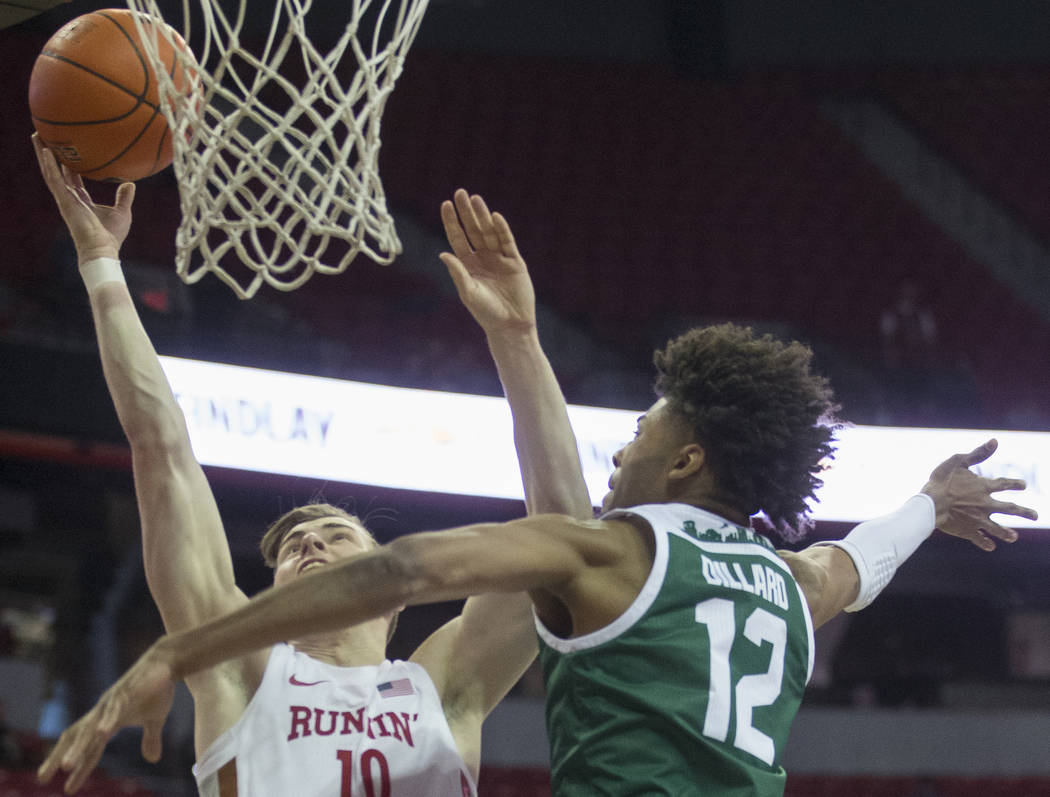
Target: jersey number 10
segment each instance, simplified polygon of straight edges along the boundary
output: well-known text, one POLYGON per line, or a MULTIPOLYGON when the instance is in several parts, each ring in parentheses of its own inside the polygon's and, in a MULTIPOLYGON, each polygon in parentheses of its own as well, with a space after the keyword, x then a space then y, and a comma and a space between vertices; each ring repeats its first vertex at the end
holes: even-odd
MULTIPOLYGON (((384 755, 378 750, 370 749, 363 752, 360 758, 360 765, 365 794, 364 797, 390 797, 391 791, 389 768, 384 755), (378 778, 378 790, 376 781, 378 778)), ((351 789, 353 765, 353 750, 337 750, 337 757, 342 766, 340 797, 353 797, 351 789)))
POLYGON ((787 636, 787 626, 785 620, 761 608, 754 609, 745 622, 743 632, 746 639, 758 647, 768 641, 773 645, 767 672, 742 676, 733 688, 731 676, 730 656, 737 631, 733 601, 722 598, 712 598, 695 605, 695 621, 707 627, 710 655, 710 684, 703 732, 705 736, 725 743, 728 737, 731 713, 735 702, 735 731, 733 745, 772 766, 775 757, 774 739, 752 725, 754 708, 773 704, 779 696, 782 688, 787 636))

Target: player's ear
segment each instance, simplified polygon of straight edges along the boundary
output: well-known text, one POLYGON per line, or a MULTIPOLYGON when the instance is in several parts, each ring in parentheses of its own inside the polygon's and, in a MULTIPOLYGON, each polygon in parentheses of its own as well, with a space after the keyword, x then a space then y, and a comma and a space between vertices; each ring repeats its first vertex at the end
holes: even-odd
POLYGON ((702 470, 706 463, 706 453, 700 444, 693 442, 679 448, 675 455, 668 473, 668 478, 672 480, 686 479, 694 476, 702 470))

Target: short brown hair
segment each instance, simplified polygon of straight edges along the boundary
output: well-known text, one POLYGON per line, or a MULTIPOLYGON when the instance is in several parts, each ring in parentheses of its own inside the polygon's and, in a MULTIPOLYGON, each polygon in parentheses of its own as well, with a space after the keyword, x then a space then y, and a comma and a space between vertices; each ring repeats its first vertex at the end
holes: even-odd
POLYGON ((276 567, 278 552, 283 539, 292 528, 304 522, 327 517, 339 517, 350 521, 361 527, 371 538, 375 540, 360 518, 335 505, 321 502, 316 502, 297 507, 283 514, 269 525, 260 542, 260 549, 265 562, 271 568, 276 567))

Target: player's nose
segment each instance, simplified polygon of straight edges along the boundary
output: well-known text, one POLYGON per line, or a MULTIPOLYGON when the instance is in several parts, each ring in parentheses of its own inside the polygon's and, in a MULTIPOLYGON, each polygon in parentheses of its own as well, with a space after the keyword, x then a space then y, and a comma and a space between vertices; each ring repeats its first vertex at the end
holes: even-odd
POLYGON ((319 534, 312 532, 308 532, 303 537, 302 541, 304 548, 308 549, 311 548, 320 551, 325 549, 325 543, 323 539, 319 534))

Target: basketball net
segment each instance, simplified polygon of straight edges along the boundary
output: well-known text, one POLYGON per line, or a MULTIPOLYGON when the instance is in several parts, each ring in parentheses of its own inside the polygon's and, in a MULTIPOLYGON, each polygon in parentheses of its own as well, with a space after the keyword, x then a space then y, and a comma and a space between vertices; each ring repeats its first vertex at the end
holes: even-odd
MULTIPOLYGON (((190 0, 183 0, 183 37, 196 51, 197 59, 180 57, 194 91, 179 92, 158 54, 158 35, 170 39, 174 30, 166 25, 144 25, 136 14, 136 24, 159 83, 161 107, 171 129, 182 218, 176 237, 176 269, 185 282, 194 283, 212 271, 244 299, 252 297, 263 282, 286 292, 299 287, 315 273, 340 274, 360 251, 381 265, 390 263, 402 250, 378 174, 381 116, 423 17, 428 0, 379 0, 362 26, 372 0, 346 0, 350 18, 332 49, 320 53, 307 35, 304 25, 313 0, 276 0, 268 34, 251 51, 242 42, 247 14, 259 15, 263 3, 240 0, 236 17, 225 15, 217 0, 199 0, 202 23, 195 42, 190 29, 190 0)), ((127 0, 129 8, 157 19, 164 19, 156 0, 127 0)))

